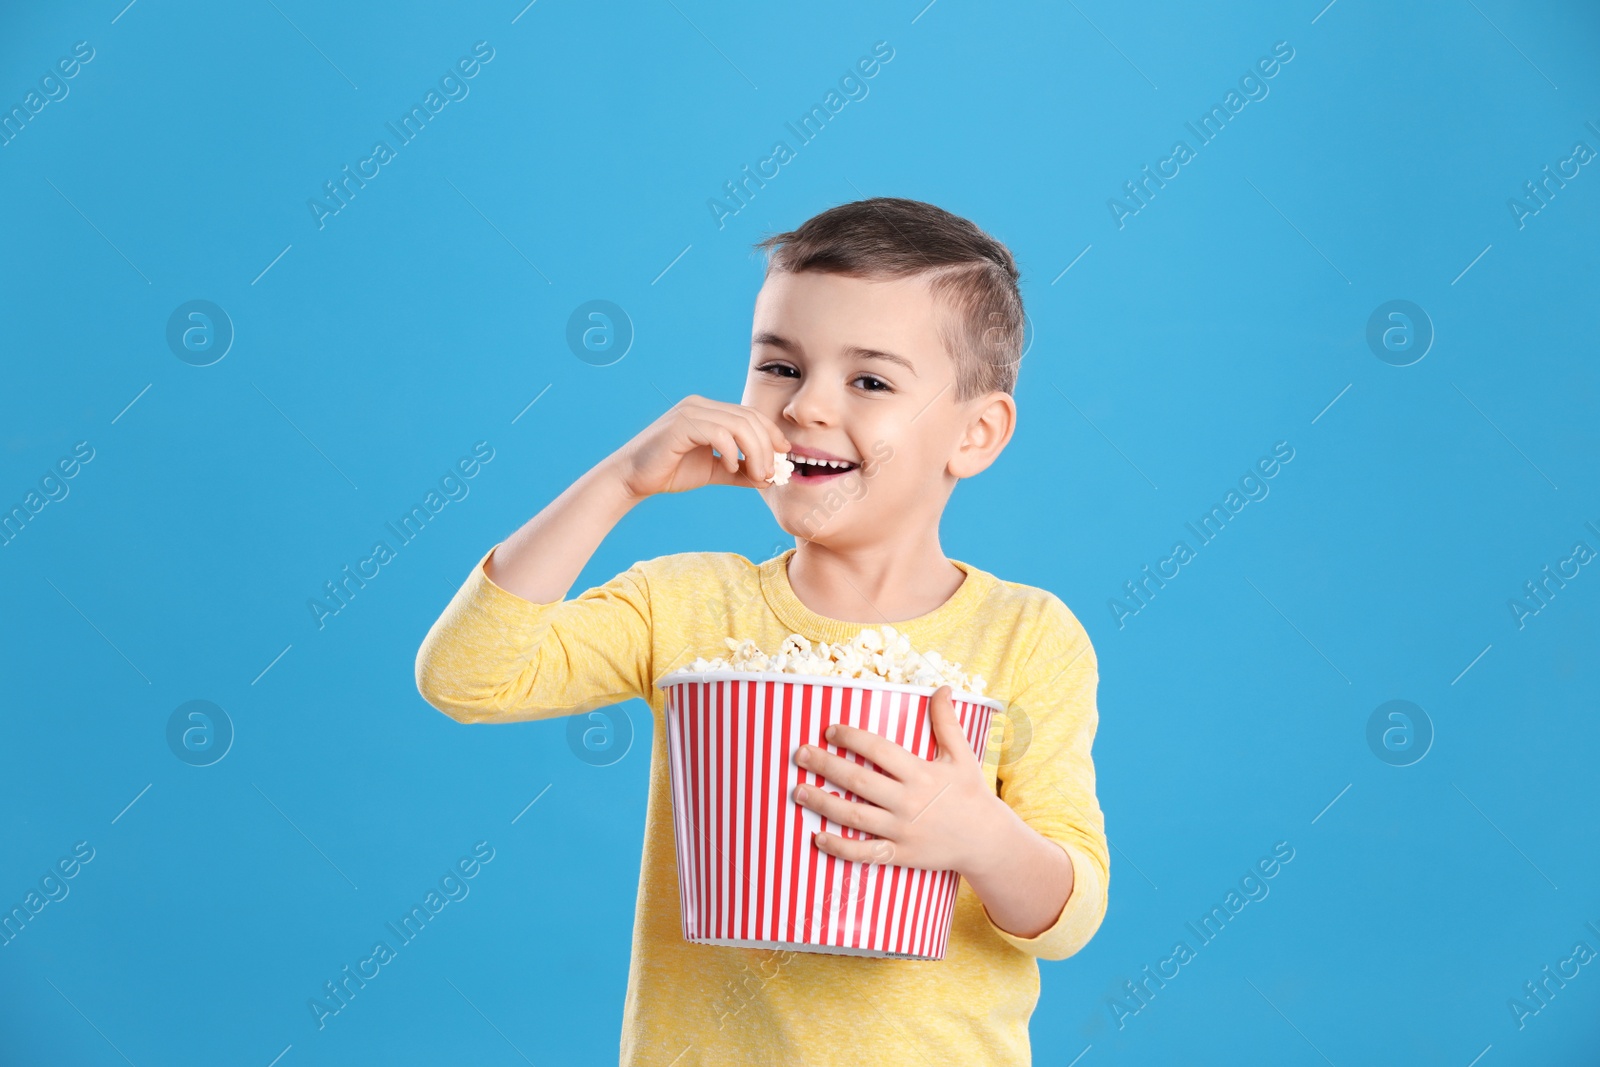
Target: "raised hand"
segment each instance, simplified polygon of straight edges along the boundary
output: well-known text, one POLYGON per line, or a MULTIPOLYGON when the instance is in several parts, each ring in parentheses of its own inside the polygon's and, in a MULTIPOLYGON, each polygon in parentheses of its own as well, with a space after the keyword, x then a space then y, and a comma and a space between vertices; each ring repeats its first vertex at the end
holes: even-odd
POLYGON ((607 459, 627 495, 638 500, 657 493, 683 492, 712 484, 736 485, 758 489, 770 487, 767 479, 774 474, 774 453, 789 451, 791 444, 771 418, 751 407, 691 395, 684 398, 607 459))

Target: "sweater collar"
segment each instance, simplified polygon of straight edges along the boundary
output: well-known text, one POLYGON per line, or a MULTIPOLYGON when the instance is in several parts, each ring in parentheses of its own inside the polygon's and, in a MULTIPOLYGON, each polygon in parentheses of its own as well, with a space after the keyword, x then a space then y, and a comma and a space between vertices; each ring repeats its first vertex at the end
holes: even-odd
POLYGON ((948 560, 967 575, 956 592, 943 604, 932 611, 912 619, 901 621, 874 620, 855 622, 832 619, 812 611, 797 597, 788 579, 787 566, 796 549, 791 548, 759 565, 760 584, 766 601, 785 626, 811 640, 833 643, 848 642, 864 628, 887 625, 904 634, 914 642, 930 644, 938 640, 952 627, 968 619, 987 591, 989 576, 980 569, 956 559, 948 560))

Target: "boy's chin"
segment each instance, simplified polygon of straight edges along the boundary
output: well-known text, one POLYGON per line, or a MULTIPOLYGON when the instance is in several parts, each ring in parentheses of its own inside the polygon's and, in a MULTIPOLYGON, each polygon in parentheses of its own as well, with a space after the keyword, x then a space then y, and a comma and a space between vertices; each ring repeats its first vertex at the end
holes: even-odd
MULTIPOLYGON (((849 523, 840 516, 834 516, 825 522, 807 522, 787 515, 775 513, 779 525, 786 535, 817 545, 837 549, 843 549, 870 540, 853 516, 849 523)), ((799 516, 804 516, 808 513, 802 509, 799 516)))
POLYGON ((888 517, 869 513, 862 508, 862 501, 824 490, 819 492, 820 487, 801 487, 799 492, 790 492, 795 483, 791 482, 788 486, 763 488, 761 495, 780 528, 788 535, 822 545, 838 547, 872 540, 871 531, 882 529, 888 517))

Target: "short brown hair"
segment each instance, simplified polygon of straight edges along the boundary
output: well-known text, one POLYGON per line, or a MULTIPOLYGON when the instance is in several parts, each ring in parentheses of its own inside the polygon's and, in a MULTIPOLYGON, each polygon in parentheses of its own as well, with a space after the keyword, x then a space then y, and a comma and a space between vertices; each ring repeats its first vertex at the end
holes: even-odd
POLYGON ((925 202, 893 197, 878 197, 834 206, 808 219, 796 230, 769 236, 753 247, 770 251, 766 273, 815 271, 861 277, 900 277, 928 273, 931 293, 954 312, 953 320, 939 323, 939 333, 956 366, 955 400, 966 401, 995 390, 1014 392, 1024 337, 1024 310, 1018 286, 1019 272, 1009 250, 970 221, 925 202))

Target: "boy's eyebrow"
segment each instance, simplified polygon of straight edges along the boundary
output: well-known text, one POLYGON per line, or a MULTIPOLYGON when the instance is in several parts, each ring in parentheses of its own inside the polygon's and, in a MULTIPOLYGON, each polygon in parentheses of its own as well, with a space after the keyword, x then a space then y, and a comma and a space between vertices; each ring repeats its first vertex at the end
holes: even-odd
MULTIPOLYGON (((845 358, 874 359, 886 361, 902 366, 917 377, 917 371, 911 361, 902 356, 889 352, 852 345, 844 349, 845 358)), ((755 335, 752 340, 753 345, 766 345, 778 348, 793 355, 799 353, 800 347, 796 342, 770 332, 763 332, 755 335)))
POLYGON ((850 358, 875 359, 887 361, 904 367, 914 375, 918 376, 915 368, 911 361, 901 356, 884 351, 865 348, 858 346, 850 346, 845 349, 845 355, 850 358))

